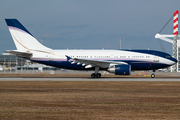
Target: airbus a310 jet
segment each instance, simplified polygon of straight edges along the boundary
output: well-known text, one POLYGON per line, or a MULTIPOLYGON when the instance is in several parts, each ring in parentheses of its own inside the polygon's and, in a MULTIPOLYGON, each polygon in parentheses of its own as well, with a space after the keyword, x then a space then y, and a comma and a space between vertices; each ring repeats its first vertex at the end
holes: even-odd
POLYGON ((75 70, 94 70, 95 72, 91 74, 92 79, 93 78, 100 78, 102 74, 98 73, 100 71, 98 70, 103 70, 107 71, 116 75, 130 75, 132 70, 134 71, 139 70, 153 70, 153 72, 150 77, 154 78, 155 76, 154 71, 161 68, 165 68, 170 66, 176 63, 178 61, 169 54, 163 52, 152 50, 60 50, 55 50, 47 47, 38 42, 32 34, 16 19, 5 19, 14 42, 17 49, 18 50, 8 50, 4 51, 7 52, 17 56, 20 57, 39 63, 60 68, 75 70))

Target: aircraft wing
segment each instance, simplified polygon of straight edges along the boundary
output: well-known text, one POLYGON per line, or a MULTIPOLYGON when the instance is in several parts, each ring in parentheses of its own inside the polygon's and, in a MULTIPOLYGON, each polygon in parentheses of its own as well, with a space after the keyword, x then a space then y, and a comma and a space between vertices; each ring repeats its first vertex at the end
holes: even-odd
POLYGON ((20 57, 28 59, 32 56, 32 53, 30 52, 26 52, 14 50, 7 50, 4 52, 10 53, 19 57, 20 57))
POLYGON ((68 61, 72 63, 70 64, 76 64, 74 63, 79 64, 83 64, 81 65, 86 67, 84 68, 89 68, 97 66, 98 67, 103 68, 107 68, 112 65, 129 64, 125 62, 115 62, 111 61, 99 60, 94 60, 86 59, 72 58, 68 56, 66 56, 68 61))

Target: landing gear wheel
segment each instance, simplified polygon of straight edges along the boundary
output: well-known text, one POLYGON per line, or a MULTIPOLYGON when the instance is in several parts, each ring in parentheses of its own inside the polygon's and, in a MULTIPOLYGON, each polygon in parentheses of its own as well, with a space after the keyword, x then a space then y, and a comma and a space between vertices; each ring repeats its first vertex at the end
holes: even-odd
POLYGON ((92 73, 91 76, 91 78, 100 78, 101 76, 101 74, 99 72, 98 74, 92 73))
POLYGON ((151 78, 155 78, 155 74, 151 74, 151 78))
POLYGON ((101 76, 101 74, 99 73, 95 76, 98 78, 102 77, 101 76))
POLYGON ((91 78, 95 78, 96 77, 95 73, 92 73, 91 76, 91 78))

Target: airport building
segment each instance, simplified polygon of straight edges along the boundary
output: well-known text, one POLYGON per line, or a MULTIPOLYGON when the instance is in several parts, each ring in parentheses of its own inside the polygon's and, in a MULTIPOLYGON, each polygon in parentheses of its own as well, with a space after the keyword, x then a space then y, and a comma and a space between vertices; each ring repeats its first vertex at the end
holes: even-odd
POLYGON ((177 72, 180 72, 180 39, 178 39, 177 42, 177 61, 178 59, 177 66, 177 72))
POLYGON ((12 55, 8 53, 2 53, 4 54, 0 55, 0 61, 1 69, 6 70, 10 69, 14 69, 16 67, 20 67, 25 65, 26 61, 25 59, 12 55))

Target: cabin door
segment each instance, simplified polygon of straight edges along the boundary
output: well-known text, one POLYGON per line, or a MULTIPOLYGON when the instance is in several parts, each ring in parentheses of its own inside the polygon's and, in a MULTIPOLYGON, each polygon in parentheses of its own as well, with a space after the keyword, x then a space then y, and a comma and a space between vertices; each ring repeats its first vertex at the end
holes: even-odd
POLYGON ((155 62, 159 62, 159 55, 156 53, 154 53, 153 56, 153 61, 155 62))
POLYGON ((49 61, 54 61, 54 52, 52 51, 50 52, 49 53, 49 57, 48 55, 49 61))

